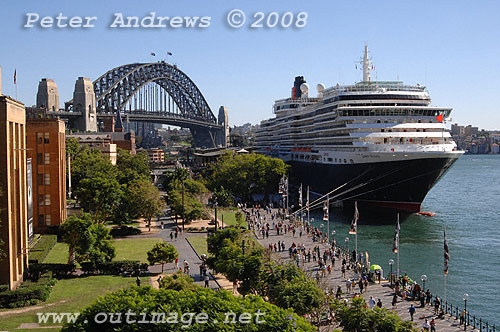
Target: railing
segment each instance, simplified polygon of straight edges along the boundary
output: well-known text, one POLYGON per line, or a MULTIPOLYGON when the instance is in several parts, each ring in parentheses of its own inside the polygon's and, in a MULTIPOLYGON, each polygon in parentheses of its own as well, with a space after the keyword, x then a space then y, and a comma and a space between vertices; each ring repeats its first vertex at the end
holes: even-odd
MULTIPOLYGON (((482 332, 496 332, 496 325, 494 324, 492 325, 485 321, 475 315, 471 315, 467 310, 463 322, 461 322, 464 326, 464 331, 468 327, 472 327, 482 332)), ((440 300, 440 309, 446 314, 448 314, 456 319, 460 319, 460 316, 463 309, 457 306, 455 306, 447 301, 443 302, 444 301, 440 300)), ((436 295, 433 302, 439 298, 436 295)))

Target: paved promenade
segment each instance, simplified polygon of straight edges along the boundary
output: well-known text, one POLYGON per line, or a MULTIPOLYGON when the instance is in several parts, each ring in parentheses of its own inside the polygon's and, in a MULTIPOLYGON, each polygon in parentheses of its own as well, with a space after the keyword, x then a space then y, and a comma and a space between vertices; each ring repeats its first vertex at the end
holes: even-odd
MULTIPOLYGON (((389 281, 383 281, 380 283, 369 283, 366 291, 362 295, 367 302, 372 296, 376 302, 379 298, 384 308, 395 311, 404 320, 410 320, 409 308, 412 303, 416 309, 414 316, 414 326, 421 330, 424 322, 425 318, 430 322, 432 318, 436 318, 436 331, 464 331, 463 326, 459 326, 459 321, 448 315, 441 319, 434 315, 434 308, 430 304, 421 309, 419 301, 402 300, 399 296, 396 309, 392 307, 392 300, 394 293, 390 286, 389 281)), ((312 249, 316 246, 320 247, 321 255, 327 248, 327 244, 317 242, 313 242, 312 237, 304 230, 301 237, 299 235, 299 227, 294 237, 290 231, 285 234, 276 235, 276 230, 271 229, 272 225, 271 216, 261 209, 261 216, 265 216, 270 226, 269 237, 264 239, 262 237, 262 233, 255 232, 258 240, 266 249, 271 244, 277 243, 278 241, 285 242, 285 251, 273 253, 275 260, 290 261, 288 249, 292 243, 304 245, 306 249, 312 249)), ((346 278, 351 279, 358 277, 352 270, 346 270, 346 277, 342 277, 341 269, 342 263, 342 259, 336 259, 335 265, 332 270, 331 275, 327 272, 325 277, 321 277, 320 282, 329 289, 336 291, 337 287, 341 286, 343 292, 343 296, 351 299, 355 292, 360 293, 358 285, 347 294, 346 291, 346 278)), ((299 265, 314 278, 319 269, 316 261, 302 263, 302 258, 299 265)), ((471 327, 466 330, 473 330, 471 327)))

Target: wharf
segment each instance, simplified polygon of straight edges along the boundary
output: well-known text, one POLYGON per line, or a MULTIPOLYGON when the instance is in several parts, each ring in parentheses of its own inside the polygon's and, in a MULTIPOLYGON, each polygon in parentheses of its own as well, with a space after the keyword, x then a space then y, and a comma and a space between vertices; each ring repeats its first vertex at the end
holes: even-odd
MULTIPOLYGON (((376 302, 380 298, 384 309, 393 310, 404 320, 410 321, 409 307, 412 303, 416 309, 414 316, 414 327, 421 330, 426 318, 430 322, 434 317, 436 321, 436 331, 440 332, 457 331, 464 331, 464 327, 459 325, 459 320, 454 316, 447 314, 441 319, 434 315, 434 308, 431 300, 431 304, 421 308, 419 301, 402 300, 399 296, 396 309, 392 307, 392 300, 394 293, 388 280, 382 280, 381 283, 369 283, 366 292, 363 292, 362 296, 367 302, 372 296, 376 302)), ((274 260, 292 262, 289 256, 288 249, 292 243, 305 245, 306 250, 310 248, 312 250, 315 246, 319 246, 322 254, 329 246, 327 243, 313 242, 312 237, 304 230, 300 238, 298 229, 295 236, 290 231, 285 234, 276 235, 276 231, 272 229, 271 215, 260 209, 261 216, 265 216, 267 221, 270 225, 269 238, 262 239, 262 234, 255 233, 257 239, 264 248, 269 248, 270 244, 278 243, 278 241, 285 242, 285 251, 279 252, 273 252, 274 260)), ((346 278, 344 278, 341 272, 342 260, 336 259, 336 263, 332 270, 331 274, 321 278, 320 283, 324 283, 327 288, 336 291, 337 287, 341 286, 343 292, 343 296, 350 299, 356 293, 361 293, 358 285, 346 295, 346 279, 351 279, 356 277, 353 270, 346 270, 346 278)), ((305 272, 314 276, 318 270, 318 264, 311 259, 311 262, 305 262, 303 266, 301 258, 300 265, 305 272)), ((474 331, 474 327, 468 326, 465 331, 474 331)))

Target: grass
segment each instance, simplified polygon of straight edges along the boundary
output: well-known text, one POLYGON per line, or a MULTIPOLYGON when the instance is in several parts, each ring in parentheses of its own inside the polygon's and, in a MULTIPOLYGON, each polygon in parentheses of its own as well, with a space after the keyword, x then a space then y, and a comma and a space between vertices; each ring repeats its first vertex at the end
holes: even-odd
MULTIPOLYGON (((116 251, 116 256, 113 261, 122 260, 136 260, 142 263, 147 263, 147 252, 153 248, 156 243, 163 240, 159 238, 125 238, 112 241, 116 251)), ((65 243, 56 243, 56 244, 44 261, 44 263, 67 263, 68 259, 68 245, 65 243)))
MULTIPOLYGON (((219 221, 222 221, 222 217, 225 218, 223 222, 224 226, 233 226, 237 225, 236 216, 237 211, 233 210, 223 210, 219 212, 217 213, 219 213, 218 217, 219 221)), ((246 228, 248 226, 247 225, 246 221, 242 221, 242 226, 246 228)))
POLYGON ((203 236, 193 236, 188 238, 189 241, 196 251, 200 257, 203 253, 204 254, 208 256, 207 242, 207 238, 203 236))
MULTIPOLYGON (((40 329, 17 329, 22 323, 38 323, 36 312, 53 312, 57 313, 66 312, 78 312, 85 307, 93 303, 99 296, 103 296, 105 293, 129 286, 135 283, 135 277, 105 276, 89 276, 87 277, 79 277, 75 278, 58 280, 48 300, 40 305, 55 304, 46 308, 0 317, 0 330, 13 332, 44 331, 54 332, 59 330, 58 328, 52 329, 48 328, 40 329)), ((46 326, 63 325, 50 323, 40 324, 42 326, 46 326)))

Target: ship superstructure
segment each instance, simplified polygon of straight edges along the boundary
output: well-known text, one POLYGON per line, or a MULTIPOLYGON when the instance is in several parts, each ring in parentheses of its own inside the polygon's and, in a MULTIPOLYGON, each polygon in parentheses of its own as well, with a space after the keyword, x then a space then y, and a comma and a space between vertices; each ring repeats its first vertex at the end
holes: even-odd
POLYGON ((406 85, 401 82, 372 81, 370 77, 371 62, 368 56, 368 50, 366 46, 361 64, 363 69, 363 81, 353 85, 337 85, 326 89, 323 84, 317 84, 317 97, 309 98, 309 87, 302 76, 296 77, 291 97, 276 101, 273 108, 276 117, 262 122, 255 140, 257 151, 283 160, 291 165, 295 177, 316 192, 323 194, 343 185, 343 190, 334 193, 336 200, 347 202, 357 201, 364 205, 384 207, 409 212, 419 212, 421 203, 430 189, 462 153, 456 149, 456 145, 442 120, 449 117, 452 109, 432 106, 429 94, 423 85, 406 85))

